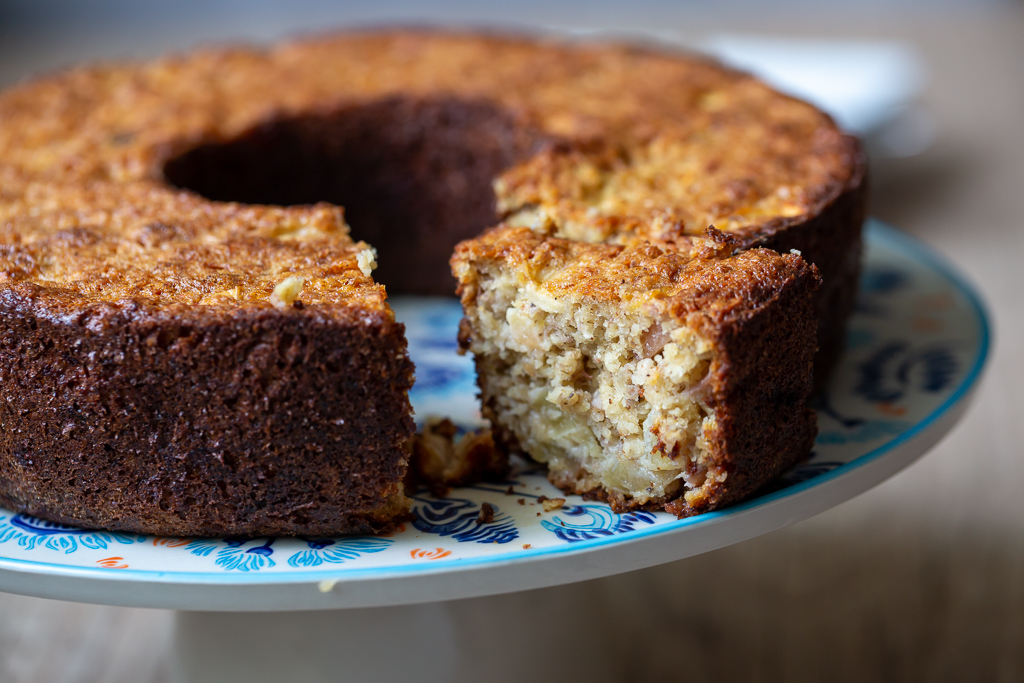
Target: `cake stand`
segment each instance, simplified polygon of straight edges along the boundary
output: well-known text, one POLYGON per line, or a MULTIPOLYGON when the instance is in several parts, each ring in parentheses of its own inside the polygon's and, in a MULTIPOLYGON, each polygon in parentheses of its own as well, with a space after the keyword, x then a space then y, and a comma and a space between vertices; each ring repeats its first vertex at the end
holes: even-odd
MULTIPOLYGON (((523 680, 533 676, 600 681, 613 675, 605 644, 614 630, 605 625, 587 580, 648 567, 727 546, 803 520, 841 503, 894 475, 932 447, 962 416, 981 375, 989 345, 988 323, 978 295, 952 267, 913 239, 874 221, 867 223, 865 265, 856 312, 850 322, 846 355, 817 403, 820 430, 813 455, 750 500, 729 508, 683 520, 661 513, 615 514, 606 506, 559 493, 536 467, 521 463, 508 481, 453 490, 446 498, 416 495, 412 520, 389 537, 214 539, 169 538, 76 529, 0 509, 0 590, 55 599, 178 610, 173 673, 178 681, 306 680, 389 681, 415 677, 418 681, 523 680), (495 510, 491 522, 479 516, 485 501, 495 510)), ((448 299, 395 300, 397 316, 406 322, 418 380, 412 396, 417 418, 444 414, 467 428, 479 422, 472 364, 454 353, 459 307, 448 299)))

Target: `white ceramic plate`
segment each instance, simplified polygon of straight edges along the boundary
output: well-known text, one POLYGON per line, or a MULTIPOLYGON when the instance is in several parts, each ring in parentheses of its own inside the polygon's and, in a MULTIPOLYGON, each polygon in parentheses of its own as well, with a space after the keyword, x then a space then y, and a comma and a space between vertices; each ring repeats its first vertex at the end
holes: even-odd
MULTIPOLYGON (((76 529, 0 509, 0 590, 67 600, 182 609, 281 610, 408 604, 537 588, 618 573, 698 554, 786 526, 836 505, 886 479, 930 448, 960 417, 984 367, 989 341, 985 312, 974 290, 947 264, 916 241, 874 221, 867 226, 867 248, 858 309, 849 326, 848 349, 818 408, 820 431, 812 459, 791 470, 759 495, 731 508, 683 520, 661 513, 614 514, 607 506, 569 496, 562 508, 545 512, 538 497, 563 497, 536 468, 525 467, 508 482, 457 489, 442 500, 418 494, 414 507, 415 520, 391 537, 213 539, 166 538, 76 529), (480 525, 477 519, 483 501, 494 506, 494 522, 480 525)), ((440 413, 470 427, 479 420, 471 361, 454 354, 459 308, 452 300, 406 299, 395 301, 397 314, 406 322, 418 379, 412 397, 418 418, 440 413)))

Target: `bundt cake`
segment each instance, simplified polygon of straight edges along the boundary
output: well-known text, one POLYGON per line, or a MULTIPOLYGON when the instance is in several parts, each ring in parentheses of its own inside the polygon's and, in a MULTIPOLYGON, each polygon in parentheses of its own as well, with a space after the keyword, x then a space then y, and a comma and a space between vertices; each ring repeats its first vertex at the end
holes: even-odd
POLYGON ((52 520, 81 526, 175 535, 345 534, 386 531, 408 509, 403 487, 413 426, 407 393, 414 379, 403 332, 386 302, 387 292, 461 294, 466 314, 459 340, 477 359, 483 407, 500 445, 543 460, 560 487, 605 498, 619 509, 644 505, 690 515, 742 497, 809 451, 816 426, 807 405, 815 348, 820 379, 839 350, 859 265, 864 163, 856 142, 810 105, 779 94, 753 78, 696 57, 619 45, 576 45, 539 39, 416 31, 383 31, 311 39, 267 49, 211 49, 152 62, 84 67, 27 82, 0 93, 0 504, 52 520))

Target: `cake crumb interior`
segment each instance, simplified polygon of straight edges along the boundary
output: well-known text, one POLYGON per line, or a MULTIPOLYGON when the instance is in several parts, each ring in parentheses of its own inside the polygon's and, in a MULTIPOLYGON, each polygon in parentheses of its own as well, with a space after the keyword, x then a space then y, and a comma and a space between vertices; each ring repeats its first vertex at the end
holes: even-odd
POLYGON ((521 449, 548 466, 554 482, 580 493, 603 488, 610 496, 641 505, 702 488, 707 474, 708 438, 716 423, 705 393, 713 348, 710 342, 676 321, 658 320, 621 302, 604 302, 546 289, 542 281, 529 279, 493 263, 482 269, 476 302, 465 310, 473 333, 469 347, 476 357, 484 396, 497 422, 510 432, 521 449))

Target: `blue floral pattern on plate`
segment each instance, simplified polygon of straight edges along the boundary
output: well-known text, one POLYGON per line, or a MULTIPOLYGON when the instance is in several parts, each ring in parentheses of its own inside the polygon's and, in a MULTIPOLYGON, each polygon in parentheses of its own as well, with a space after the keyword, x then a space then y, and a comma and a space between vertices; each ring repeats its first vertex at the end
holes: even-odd
MULTIPOLYGON (((618 515, 607 506, 563 494, 547 482, 542 469, 522 462, 510 481, 456 489, 443 499, 421 494, 414 499, 411 519, 390 537, 215 539, 163 539, 122 533, 77 529, 0 509, 0 559, 112 571, 137 570, 166 573, 237 574, 300 574, 332 567, 338 571, 447 562, 483 557, 506 558, 587 541, 625 537, 654 527, 681 523, 668 514, 641 511, 618 515), (494 515, 480 514, 484 502, 491 506, 494 515), (544 498, 565 498, 546 506, 544 498)), ((905 433, 943 405, 971 376, 986 343, 983 318, 969 291, 947 268, 908 239, 888 228, 870 223, 859 299, 849 326, 846 352, 825 393, 817 399, 819 434, 812 457, 785 473, 766 490, 778 491, 829 474, 905 433)), ((397 318, 406 323, 411 355, 417 367, 417 382, 410 395, 418 422, 433 414, 447 416, 466 429, 480 424, 472 360, 456 354, 456 335, 461 312, 454 299, 394 299, 397 318)))
POLYGON ((309 549, 297 551, 286 560, 291 567, 315 567, 324 564, 341 564, 358 558, 365 554, 381 552, 388 548, 394 541, 388 538, 374 537, 355 537, 334 539, 325 538, 321 539, 305 539, 309 549))
POLYGON ((115 544, 130 545, 144 541, 145 536, 115 532, 89 530, 66 526, 24 514, 20 513, 8 516, 0 515, 0 544, 14 542, 30 552, 38 547, 67 554, 74 553, 80 549, 105 550, 115 544))
POLYGON ((652 513, 644 511, 637 511, 624 514, 616 514, 607 505, 563 505, 561 512, 570 517, 581 518, 577 520, 565 520, 558 514, 550 520, 543 520, 540 525, 560 539, 570 543, 628 532, 643 524, 655 524, 656 516, 652 513))
POLYGON ((461 543, 508 543, 518 538, 519 533, 514 519, 496 505, 492 505, 493 519, 486 523, 480 520, 482 504, 464 498, 446 498, 440 499, 416 498, 412 510, 414 527, 421 532, 452 538, 461 543))

